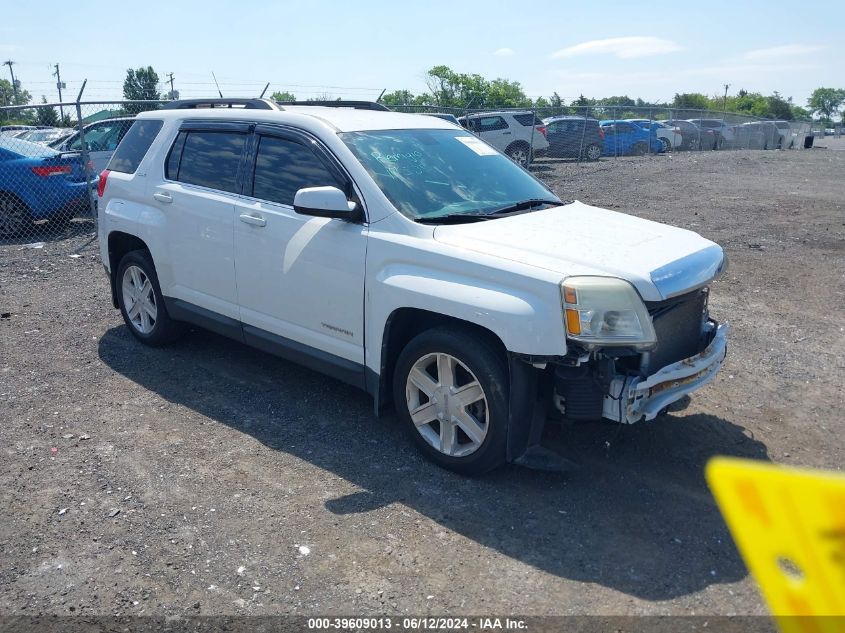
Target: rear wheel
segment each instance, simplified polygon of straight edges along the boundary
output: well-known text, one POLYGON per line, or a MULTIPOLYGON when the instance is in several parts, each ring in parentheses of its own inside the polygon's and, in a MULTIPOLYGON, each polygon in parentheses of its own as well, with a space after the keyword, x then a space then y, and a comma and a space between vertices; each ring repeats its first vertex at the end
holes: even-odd
POLYGON ((28 207, 16 196, 12 194, 0 193, 0 238, 9 238, 17 236, 24 232, 32 223, 32 219, 28 207))
POLYGON ((517 142, 510 145, 506 150, 506 155, 522 167, 528 167, 530 160, 530 149, 527 143, 521 142, 517 142))
POLYGON ((118 267, 116 278, 117 293, 119 306, 126 325, 135 338, 147 345, 160 346, 175 340, 182 332, 182 325, 170 318, 163 300, 152 258, 146 250, 136 250, 128 253, 122 258, 118 267))
POLYGON ((632 147, 631 154, 635 156, 642 156, 648 153, 648 147, 646 143, 642 142, 638 142, 632 147))
POLYGON ((505 463, 509 398, 508 370, 505 358, 483 337, 462 329, 436 328, 422 333, 409 342, 397 360, 394 378, 394 398, 398 415, 420 450, 432 461, 445 468, 468 475, 481 474, 505 463))
POLYGON ((673 150, 673 146, 669 138, 660 138, 664 145, 664 151, 671 151, 673 150))
POLYGON ((602 153, 602 149, 599 145, 595 144, 591 144, 586 148, 585 152, 585 156, 587 160, 594 161, 599 159, 602 153))

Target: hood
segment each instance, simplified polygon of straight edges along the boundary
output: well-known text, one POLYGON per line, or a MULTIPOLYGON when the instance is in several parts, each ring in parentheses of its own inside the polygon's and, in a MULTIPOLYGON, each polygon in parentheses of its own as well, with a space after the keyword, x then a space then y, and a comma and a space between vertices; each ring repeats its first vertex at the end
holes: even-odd
POLYGON ((444 244, 541 268, 558 273, 563 277, 577 275, 597 275, 618 277, 631 282, 645 301, 660 301, 704 285, 719 275, 724 267, 725 259, 721 247, 691 231, 576 202, 567 205, 494 220, 455 225, 439 225, 434 232, 434 238, 444 244))

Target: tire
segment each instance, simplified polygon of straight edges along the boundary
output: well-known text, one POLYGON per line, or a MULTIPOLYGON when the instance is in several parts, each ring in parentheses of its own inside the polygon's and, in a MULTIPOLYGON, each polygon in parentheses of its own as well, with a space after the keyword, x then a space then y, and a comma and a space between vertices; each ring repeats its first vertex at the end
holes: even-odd
POLYGON ((589 161, 596 161, 601 157, 602 153, 602 147, 596 144, 591 144, 587 146, 584 152, 584 158, 589 161))
POLYGON ((634 144, 631 150, 631 155, 638 156, 642 156, 648 153, 648 145, 643 142, 638 142, 634 144))
POLYGON ((686 148, 690 151, 694 151, 698 150, 699 146, 699 140, 696 138, 691 138, 688 143, 686 148))
POLYGON ((671 142, 668 138, 660 138, 664 145, 664 151, 668 152, 673 151, 674 148, 671 142))
POLYGON ((479 475, 505 463, 509 406, 509 376, 506 359, 484 338, 464 329, 439 327, 423 332, 410 341, 398 357, 393 378, 394 400, 399 418, 414 442, 426 457, 441 467, 466 475, 479 475), (444 368, 449 368, 445 378, 444 368))
POLYGON ((0 193, 0 239, 12 238, 20 235, 28 228, 32 225, 32 218, 29 209, 25 203, 12 193, 0 193))
POLYGON ((531 157, 530 146, 526 143, 521 141, 517 141, 508 146, 505 153, 509 158, 521 166, 525 168, 529 167, 531 157))
POLYGON ((137 250, 126 253, 119 263, 115 279, 119 308, 129 330, 135 338, 146 345, 154 347, 161 346, 171 342, 180 336, 183 330, 182 324, 171 319, 167 311, 160 288, 154 264, 148 250, 137 250))

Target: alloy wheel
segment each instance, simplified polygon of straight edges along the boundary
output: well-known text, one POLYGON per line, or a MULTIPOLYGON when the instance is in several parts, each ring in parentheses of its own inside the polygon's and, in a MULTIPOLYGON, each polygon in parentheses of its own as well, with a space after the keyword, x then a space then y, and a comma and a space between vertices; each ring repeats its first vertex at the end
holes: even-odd
POLYGON ((140 334, 150 334, 155 326, 158 313, 155 294, 151 281, 143 269, 138 266, 132 265, 127 267, 123 274, 122 287, 123 304, 129 321, 140 334))
POLYGON ((455 357, 445 353, 431 353, 420 358, 412 366, 406 381, 406 400, 411 419, 416 429, 427 443, 442 454, 454 457, 466 457, 479 449, 484 441, 489 427, 489 412, 486 396, 480 382, 467 366, 455 357))

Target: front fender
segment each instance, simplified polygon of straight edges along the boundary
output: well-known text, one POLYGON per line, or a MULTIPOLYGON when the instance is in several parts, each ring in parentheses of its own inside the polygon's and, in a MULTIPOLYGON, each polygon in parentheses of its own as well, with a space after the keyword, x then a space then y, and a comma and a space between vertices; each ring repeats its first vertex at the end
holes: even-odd
POLYGON ((528 280, 501 270, 502 282, 496 283, 466 274, 462 275, 403 263, 386 267, 379 272, 367 290, 368 309, 366 365, 378 374, 381 362, 380 353, 386 322, 394 311, 403 308, 415 308, 465 321, 490 331, 500 339, 507 351, 530 356, 561 356, 566 354, 559 290, 556 285, 528 280))

